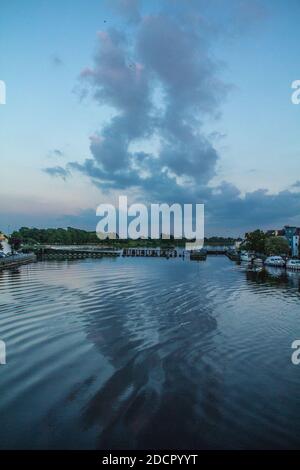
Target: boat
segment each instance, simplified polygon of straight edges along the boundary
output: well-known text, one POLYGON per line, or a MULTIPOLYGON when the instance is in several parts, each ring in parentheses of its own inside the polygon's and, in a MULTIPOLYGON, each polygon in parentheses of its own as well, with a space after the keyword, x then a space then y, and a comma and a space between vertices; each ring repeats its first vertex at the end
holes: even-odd
POLYGON ((253 263, 254 265, 259 267, 263 265, 263 260, 260 258, 255 258, 253 261, 253 263))
POLYGON ((251 262, 252 260, 252 256, 246 251, 242 251, 240 255, 240 260, 246 262, 251 262))
POLYGON ((300 260, 298 259, 289 259, 286 264, 286 268, 292 270, 300 270, 300 260))
POLYGON ((284 267, 286 263, 282 257, 280 256, 269 256, 265 261, 265 265, 270 266, 280 267, 284 267))

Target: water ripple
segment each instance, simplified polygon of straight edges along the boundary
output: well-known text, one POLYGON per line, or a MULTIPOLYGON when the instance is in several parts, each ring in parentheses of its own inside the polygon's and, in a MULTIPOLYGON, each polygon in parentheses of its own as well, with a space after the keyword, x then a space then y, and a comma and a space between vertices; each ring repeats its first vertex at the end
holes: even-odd
POLYGON ((300 369, 290 363, 291 342, 300 337, 300 313, 299 276, 281 272, 250 271, 244 266, 237 266, 224 257, 208 257, 207 261, 199 263, 180 259, 114 259, 41 262, 0 273, 0 338, 7 342, 7 365, 0 368, 1 404, 0 448, 196 448, 240 448, 297 448, 300 444, 300 369))

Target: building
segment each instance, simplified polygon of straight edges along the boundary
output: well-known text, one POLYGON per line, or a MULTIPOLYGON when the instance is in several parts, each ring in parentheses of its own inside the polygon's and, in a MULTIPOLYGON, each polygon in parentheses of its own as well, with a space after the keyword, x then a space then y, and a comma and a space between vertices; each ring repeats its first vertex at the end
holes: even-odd
POLYGON ((299 248, 300 232, 300 228, 293 226, 285 226, 284 229, 284 235, 287 240, 289 244, 290 249, 292 257, 299 257, 299 248))
POLYGON ((236 240, 234 243, 234 249, 237 251, 240 249, 243 242, 243 240, 236 240))
POLYGON ((0 234, 0 245, 2 246, 2 250, 0 250, 4 253, 8 253, 12 251, 11 250, 9 243, 8 245, 8 239, 1 231, 0 234))
POLYGON ((285 234, 285 233, 284 229, 280 229, 282 230, 268 230, 266 233, 267 236, 284 236, 285 234))
POLYGON ((283 230, 268 230, 266 233, 267 236, 281 236, 285 237, 289 244, 290 250, 290 254, 294 257, 299 257, 300 255, 300 228, 295 226, 290 226, 286 225, 283 230))

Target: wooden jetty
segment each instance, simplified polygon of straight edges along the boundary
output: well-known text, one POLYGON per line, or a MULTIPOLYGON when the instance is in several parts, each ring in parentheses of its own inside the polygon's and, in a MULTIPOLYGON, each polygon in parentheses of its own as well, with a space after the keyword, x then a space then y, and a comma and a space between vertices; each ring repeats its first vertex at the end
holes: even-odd
POLYGON ((32 253, 25 254, 21 253, 17 253, 19 254, 12 255, 4 258, 0 258, 0 270, 8 268, 13 268, 22 265, 30 263, 35 262, 37 259, 36 255, 32 253))
POLYGON ((36 250, 36 254, 39 260, 50 260, 54 259, 58 260, 71 259, 97 258, 108 257, 117 257, 121 255, 121 250, 107 249, 98 248, 94 247, 74 246, 48 246, 44 247, 38 247, 36 250))
POLYGON ((180 257, 185 255, 183 250, 179 251, 178 249, 172 248, 124 248, 123 251, 122 255, 125 257, 163 257, 170 258, 179 256, 180 257))
POLYGON ((228 251, 234 250, 234 246, 230 245, 204 245, 204 247, 203 247, 206 251, 208 255, 226 255, 228 251))
POLYGON ((228 250, 226 253, 227 256, 230 260, 238 262, 240 261, 240 255, 237 251, 233 250, 228 250))
POLYGON ((195 261, 201 261, 206 259, 207 255, 207 251, 204 249, 200 249, 202 250, 198 250, 192 251, 190 253, 190 260, 195 261))

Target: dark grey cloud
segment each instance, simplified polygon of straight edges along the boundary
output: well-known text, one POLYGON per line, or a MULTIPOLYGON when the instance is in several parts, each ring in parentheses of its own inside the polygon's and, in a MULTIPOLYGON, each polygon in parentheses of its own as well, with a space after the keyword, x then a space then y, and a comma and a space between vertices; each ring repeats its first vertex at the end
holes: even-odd
POLYGON ((210 215, 210 219, 213 224, 227 223, 228 226, 235 227, 241 226, 250 228, 253 227, 263 227, 271 225, 275 227, 283 225, 290 222, 294 217, 299 218, 298 223, 300 225, 300 193, 287 190, 281 191, 276 194, 271 194, 265 189, 260 189, 251 192, 247 192, 243 197, 238 189, 233 185, 224 182, 220 185, 219 190, 216 194, 211 195, 208 200, 207 205, 210 215))
MULTIPOLYGON (((245 232, 259 228, 271 228, 275 229, 280 228, 287 224, 295 225, 300 225, 300 193, 295 193, 288 191, 282 191, 277 194, 270 194, 265 190, 259 190, 247 193, 243 198, 236 186, 223 182, 218 188, 210 189, 206 187, 199 188, 197 192, 192 195, 197 202, 204 201, 206 205, 205 210, 206 214, 205 229, 206 236, 217 235, 222 235, 243 236, 245 232)), ((81 211, 76 215, 69 215, 61 216, 61 224, 88 228, 93 231, 98 220, 95 214, 95 209, 81 211)), ((191 202, 191 194, 186 195, 183 190, 176 201, 173 201, 171 197, 168 203, 179 201, 186 202, 191 202)))
POLYGON ((70 173, 68 169, 60 166, 56 166, 54 167, 50 167, 43 169, 43 171, 52 177, 56 177, 61 178, 64 180, 66 180, 70 175, 70 173))
POLYGON ((48 155, 51 157, 62 157, 64 156, 64 152, 58 148, 55 148, 50 151, 48 155))
MULTIPOLYGON (((90 176, 95 184, 105 190, 131 188, 139 189, 142 195, 168 197, 173 193, 174 198, 185 191, 180 179, 188 179, 190 187, 207 184, 214 175, 216 163, 219 157, 211 141, 202 130, 202 123, 206 116, 216 116, 219 111, 219 104, 230 88, 218 78, 219 64, 211 58, 207 41, 208 31, 201 17, 188 9, 185 15, 167 15, 163 13, 141 18, 136 30, 133 43, 123 32, 110 29, 98 33, 98 46, 92 67, 84 69, 80 75, 85 88, 89 87, 93 97, 99 104, 112 106, 118 113, 115 117, 92 137, 90 145, 91 157, 82 164, 73 162, 68 166, 90 176), (132 144, 139 145, 142 139, 150 139, 155 137, 160 142, 159 151, 151 153, 142 151, 135 152, 131 151, 132 144)), ((137 6, 137 2, 129 2, 131 6, 137 6)))

